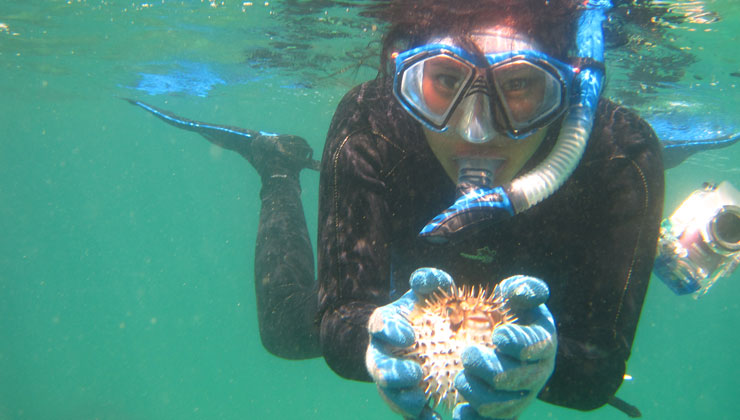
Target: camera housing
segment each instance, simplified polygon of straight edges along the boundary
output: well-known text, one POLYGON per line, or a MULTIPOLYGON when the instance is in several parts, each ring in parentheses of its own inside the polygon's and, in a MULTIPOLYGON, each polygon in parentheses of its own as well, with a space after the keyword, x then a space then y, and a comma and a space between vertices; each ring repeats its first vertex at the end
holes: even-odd
POLYGON ((694 293, 698 296, 703 295, 720 278, 730 275, 740 263, 740 193, 729 182, 725 181, 718 185, 705 183, 702 188, 695 191, 681 204, 669 218, 662 220, 657 255, 653 271, 671 290, 680 295, 694 293))

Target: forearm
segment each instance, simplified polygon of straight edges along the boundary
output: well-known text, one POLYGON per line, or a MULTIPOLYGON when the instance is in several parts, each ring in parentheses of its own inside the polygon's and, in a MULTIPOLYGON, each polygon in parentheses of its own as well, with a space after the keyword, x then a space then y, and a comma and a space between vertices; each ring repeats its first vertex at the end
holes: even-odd
POLYGON ((606 404, 611 396, 615 394, 621 384, 625 372, 626 362, 628 355, 615 349, 592 348, 581 338, 575 340, 560 336, 555 371, 539 395, 541 400, 554 404, 580 410, 593 410, 606 404))
POLYGON ((318 329, 316 324, 317 300, 317 289, 314 277, 314 258, 300 198, 300 187, 297 178, 264 179, 261 195, 262 204, 255 256, 255 287, 261 340, 266 349, 277 356, 292 359, 305 359, 319 356, 318 329))
POLYGON ((374 309, 390 302, 390 251, 395 214, 392 210, 389 176, 406 157, 406 152, 387 138, 376 133, 366 123, 357 123, 367 117, 366 109, 358 104, 367 92, 367 85, 363 85, 346 96, 338 107, 330 128, 322 158, 319 198, 319 283, 320 343, 322 353, 331 369, 344 378, 363 381, 371 381, 365 366, 365 356, 368 344, 368 320, 374 309))
POLYGON ((373 311, 378 306, 367 303, 353 302, 326 311, 321 321, 320 330, 321 349, 326 362, 335 373, 347 379, 370 382, 371 380, 365 366, 365 355, 369 339, 367 327, 368 320, 373 311))

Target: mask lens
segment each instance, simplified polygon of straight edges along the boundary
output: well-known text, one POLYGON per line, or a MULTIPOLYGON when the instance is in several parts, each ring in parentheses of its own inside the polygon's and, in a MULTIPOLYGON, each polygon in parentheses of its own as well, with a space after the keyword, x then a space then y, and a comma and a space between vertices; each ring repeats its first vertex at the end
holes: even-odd
POLYGON ((445 122, 456 102, 472 76, 473 70, 471 66, 447 55, 437 55, 416 62, 410 66, 403 72, 400 91, 406 102, 425 118, 435 125, 442 126, 445 122))
POLYGON ((527 129, 538 122, 548 117, 561 106, 562 98, 562 87, 560 81, 547 70, 526 60, 516 60, 493 68, 493 81, 512 129, 517 130, 527 129))

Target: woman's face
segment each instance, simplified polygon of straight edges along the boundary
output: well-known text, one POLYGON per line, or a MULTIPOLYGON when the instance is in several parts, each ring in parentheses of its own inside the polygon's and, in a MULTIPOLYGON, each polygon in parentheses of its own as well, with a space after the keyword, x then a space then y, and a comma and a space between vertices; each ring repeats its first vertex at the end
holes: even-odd
MULTIPOLYGON (((494 184, 499 185, 511 181, 540 146, 545 136, 546 128, 542 128, 525 138, 514 140, 503 133, 490 132, 489 140, 483 143, 472 143, 465 140, 459 132, 465 118, 460 109, 456 109, 449 122, 450 129, 442 133, 424 128, 424 133, 433 152, 453 181, 457 181, 458 166, 457 159, 467 157, 499 159, 501 163, 494 175, 494 184)), ((526 120, 532 113, 537 111, 536 107, 542 102, 545 86, 533 71, 532 77, 526 78, 527 72, 519 68, 514 72, 507 72, 505 67, 496 72, 496 84, 500 95, 505 99, 512 117, 517 120, 526 120), (517 77, 506 77, 514 73, 517 77)), ((422 87, 427 105, 437 113, 442 109, 435 109, 436 103, 440 107, 446 106, 463 81, 454 76, 461 74, 460 64, 453 60, 439 60, 434 63, 434 68, 425 68, 422 87)), ((537 49, 534 44, 516 37, 511 29, 504 27, 495 27, 478 30, 471 38, 484 54, 522 49, 537 49)))

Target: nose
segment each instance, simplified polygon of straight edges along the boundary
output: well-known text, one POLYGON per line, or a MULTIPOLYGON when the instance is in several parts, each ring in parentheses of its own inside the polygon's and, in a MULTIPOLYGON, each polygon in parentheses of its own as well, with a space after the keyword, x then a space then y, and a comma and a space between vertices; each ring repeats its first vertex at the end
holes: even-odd
POLYGON ((485 143, 489 141, 497 135, 494 124, 490 97, 487 85, 483 77, 478 77, 471 86, 459 106, 459 118, 457 119, 456 128, 457 133, 467 141, 473 143, 485 143))

